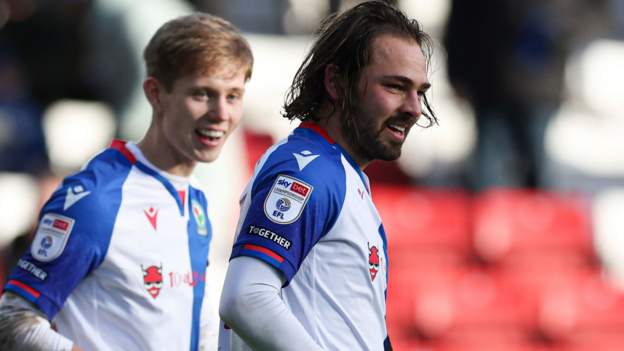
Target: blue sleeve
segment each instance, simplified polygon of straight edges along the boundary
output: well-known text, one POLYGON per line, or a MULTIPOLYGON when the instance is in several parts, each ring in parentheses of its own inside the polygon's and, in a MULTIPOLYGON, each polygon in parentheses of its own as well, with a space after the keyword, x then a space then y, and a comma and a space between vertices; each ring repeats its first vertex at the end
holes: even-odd
POLYGON ((41 211, 37 228, 30 247, 19 260, 9 277, 5 289, 21 296, 35 304, 51 320, 61 308, 68 297, 80 282, 103 261, 109 244, 115 220, 121 201, 121 184, 126 176, 114 177, 109 173, 116 167, 106 167, 100 170, 96 167, 82 171, 65 179, 62 184, 53 194, 41 211))
POLYGON ((287 150, 277 150, 267 160, 255 177, 250 192, 245 195, 250 197, 247 208, 243 210, 239 231, 232 253, 232 258, 241 255, 256 257, 268 263, 284 273, 287 283, 291 280, 314 245, 331 229, 339 214, 345 197, 345 174, 340 159, 340 154, 330 154, 322 155, 301 170, 291 152, 287 150))

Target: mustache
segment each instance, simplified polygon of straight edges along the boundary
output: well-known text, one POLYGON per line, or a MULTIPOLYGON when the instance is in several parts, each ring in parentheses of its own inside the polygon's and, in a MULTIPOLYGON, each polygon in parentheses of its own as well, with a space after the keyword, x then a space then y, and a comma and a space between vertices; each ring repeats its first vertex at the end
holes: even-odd
POLYGON ((406 113, 397 113, 389 118, 386 122, 387 124, 390 123, 395 123, 405 125, 406 127, 410 127, 414 124, 415 124, 418 118, 415 117, 410 114, 406 113))

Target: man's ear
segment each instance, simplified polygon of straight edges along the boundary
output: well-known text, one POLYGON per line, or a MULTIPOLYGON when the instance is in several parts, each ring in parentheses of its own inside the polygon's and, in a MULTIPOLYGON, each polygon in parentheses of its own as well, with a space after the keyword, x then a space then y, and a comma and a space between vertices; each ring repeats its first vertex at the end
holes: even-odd
POLYGON ((334 64, 329 64, 325 66, 324 79, 324 86, 327 93, 331 100, 335 102, 339 99, 339 89, 340 85, 339 76, 339 68, 334 64))
POLYGON ((143 90, 146 97, 149 102, 154 110, 159 110, 161 101, 160 96, 162 87, 157 79, 153 77, 147 77, 143 83, 143 90))

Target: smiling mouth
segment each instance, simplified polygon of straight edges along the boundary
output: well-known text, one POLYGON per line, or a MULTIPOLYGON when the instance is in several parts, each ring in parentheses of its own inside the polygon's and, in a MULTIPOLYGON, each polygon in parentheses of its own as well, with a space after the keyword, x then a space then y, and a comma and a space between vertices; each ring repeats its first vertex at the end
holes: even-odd
POLYGON ((217 142, 222 139, 225 135, 225 131, 216 130, 204 128, 199 128, 195 130, 196 134, 202 141, 217 142))
POLYGON ((394 123, 389 123, 385 126, 390 132, 397 140, 402 141, 404 140, 407 134, 408 128, 405 126, 394 123))
POLYGON ((389 124, 388 127, 389 128, 394 131, 398 133, 400 133, 405 134, 406 128, 407 127, 397 125, 395 124, 389 124))

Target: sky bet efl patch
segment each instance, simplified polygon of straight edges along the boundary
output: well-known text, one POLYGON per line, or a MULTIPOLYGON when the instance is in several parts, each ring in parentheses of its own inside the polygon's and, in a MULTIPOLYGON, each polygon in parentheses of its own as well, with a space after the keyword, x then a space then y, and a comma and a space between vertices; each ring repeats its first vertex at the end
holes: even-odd
POLYGON ((300 216, 313 190, 312 186, 302 181, 292 177, 284 175, 279 175, 266 198, 264 204, 264 210, 267 217, 273 222, 280 224, 289 224, 295 222, 300 216))
POLYGON ((47 213, 41 219, 31 246, 31 253, 34 258, 42 262, 49 262, 60 256, 64 249, 74 225, 74 219, 56 214, 51 213, 47 213))

